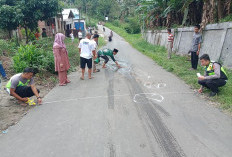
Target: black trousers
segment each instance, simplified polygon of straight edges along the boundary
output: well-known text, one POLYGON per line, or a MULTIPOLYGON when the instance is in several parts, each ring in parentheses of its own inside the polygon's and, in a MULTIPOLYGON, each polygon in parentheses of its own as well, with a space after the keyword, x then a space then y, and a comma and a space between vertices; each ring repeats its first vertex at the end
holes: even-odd
POLYGON ((105 64, 108 63, 109 59, 107 56, 99 56, 105 60, 104 62, 105 64))
POLYGON ((218 87, 221 87, 225 85, 226 84, 226 80, 222 79, 211 79, 207 80, 199 80, 198 83, 204 87, 208 88, 213 92, 217 93, 219 92, 218 87))
POLYGON ((197 69, 199 57, 196 52, 192 52, 191 50, 191 61, 192 67, 193 69, 197 69))
MULTIPOLYGON (((27 97, 31 97, 35 95, 34 94, 31 87, 29 86, 19 86, 21 87, 17 87, 15 91, 15 93, 19 95, 19 96, 23 98, 27 97)), ((38 93, 40 93, 40 92, 37 88, 38 93)))

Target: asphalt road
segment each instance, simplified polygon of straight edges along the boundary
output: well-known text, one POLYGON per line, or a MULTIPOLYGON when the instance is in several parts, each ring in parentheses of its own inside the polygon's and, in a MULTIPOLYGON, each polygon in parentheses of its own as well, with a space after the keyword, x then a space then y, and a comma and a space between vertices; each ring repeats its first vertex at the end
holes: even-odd
MULTIPOLYGON (((72 73, 69 77, 72 83, 65 87, 56 87, 45 97, 43 106, 37 106, 32 110, 16 125, 10 128, 7 134, 0 134, 0 156, 3 157, 180 157, 184 156, 193 157, 230 157, 232 153, 232 118, 224 114, 217 109, 191 90, 185 83, 172 74, 164 70, 153 61, 133 48, 123 39, 114 33, 113 41, 105 46, 111 48, 118 48, 119 52, 116 58, 124 68, 117 69, 113 62, 109 62, 107 69, 101 69, 100 73, 94 74, 95 79, 80 81, 80 72, 72 73)), ((108 28, 105 34, 109 34, 108 28)))

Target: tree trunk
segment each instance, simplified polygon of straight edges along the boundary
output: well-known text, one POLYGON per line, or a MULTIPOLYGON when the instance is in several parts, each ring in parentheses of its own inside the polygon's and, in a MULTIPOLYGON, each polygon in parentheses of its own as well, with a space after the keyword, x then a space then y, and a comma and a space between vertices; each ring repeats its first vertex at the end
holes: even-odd
POLYGON ((218 18, 219 20, 223 18, 223 10, 222 3, 223 5, 223 0, 218 0, 217 4, 218 12, 218 18))
POLYGON ((29 40, 28 32, 28 28, 26 27, 25 26, 26 38, 26 44, 28 44, 29 40))
POLYGON ((11 30, 8 30, 9 35, 9 39, 13 38, 12 37, 11 34, 11 30))
POLYGON ((225 9, 225 15, 229 15, 230 13, 231 3, 232 1, 230 0, 225 0, 224 11, 225 9))
POLYGON ((168 13, 167 17, 166 26, 168 28, 172 27, 171 26, 172 15, 171 17, 172 13, 170 13, 172 12, 168 13))
POLYGON ((215 0, 206 0, 204 1, 203 10, 202 19, 201 26, 201 30, 203 30, 208 23, 213 23, 214 21, 214 14, 215 4, 215 0))

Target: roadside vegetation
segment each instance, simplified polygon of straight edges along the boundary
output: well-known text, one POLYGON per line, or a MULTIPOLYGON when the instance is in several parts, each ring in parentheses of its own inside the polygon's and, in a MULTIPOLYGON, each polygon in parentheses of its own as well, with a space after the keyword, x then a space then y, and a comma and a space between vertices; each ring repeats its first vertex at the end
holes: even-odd
MULTIPOLYGON (((197 82, 197 80, 196 71, 190 71, 191 64, 189 60, 189 56, 183 56, 175 55, 175 53, 169 61, 167 58, 167 52, 165 48, 166 47, 156 46, 151 44, 147 42, 143 39, 141 34, 128 34, 124 28, 117 27, 110 23, 106 23, 106 26, 116 32, 121 36, 135 48, 139 51, 151 58, 159 65, 163 67, 167 71, 171 72, 183 80, 194 89, 199 89, 200 87, 197 82)), ((226 71, 229 77, 229 80, 226 86, 220 88, 220 92, 218 96, 210 99, 211 100, 215 102, 215 101, 220 103, 220 108, 221 108, 230 112, 232 112, 232 79, 232 70, 226 69, 226 71)), ((204 68, 199 66, 197 72, 204 73, 204 68)), ((206 93, 209 93, 209 90, 206 90, 206 93)))

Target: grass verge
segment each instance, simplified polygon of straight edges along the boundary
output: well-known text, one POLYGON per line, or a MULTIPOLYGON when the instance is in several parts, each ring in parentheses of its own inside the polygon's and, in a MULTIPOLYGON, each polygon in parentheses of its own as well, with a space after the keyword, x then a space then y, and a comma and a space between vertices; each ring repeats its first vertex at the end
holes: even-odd
MULTIPOLYGON (((129 34, 122 28, 116 27, 109 23, 106 23, 105 26, 113 30, 119 34, 121 36, 135 48, 142 53, 153 59, 157 64, 161 66, 168 71, 171 72, 183 80, 192 87, 196 89, 200 87, 197 82, 198 80, 196 76, 196 71, 190 71, 189 68, 191 67, 188 56, 186 56, 172 55, 172 59, 168 60, 167 59, 167 52, 165 48, 160 46, 153 45, 147 42, 143 39, 141 34, 129 34)), ((230 112, 232 112, 232 79, 231 81, 232 75, 232 70, 230 69, 226 69, 226 71, 229 77, 229 79, 225 87, 220 88, 220 92, 219 95, 213 98, 210 98, 211 101, 220 103, 220 108, 221 108, 230 112)), ((197 72, 204 73, 204 68, 199 66, 197 72)), ((209 93, 209 90, 206 90, 206 93, 209 93)))

